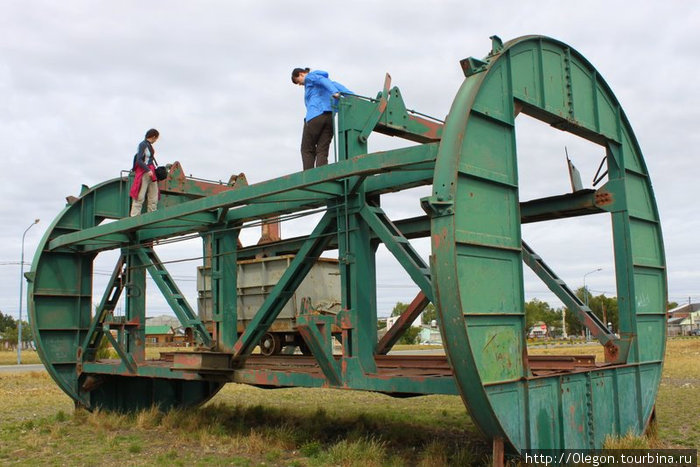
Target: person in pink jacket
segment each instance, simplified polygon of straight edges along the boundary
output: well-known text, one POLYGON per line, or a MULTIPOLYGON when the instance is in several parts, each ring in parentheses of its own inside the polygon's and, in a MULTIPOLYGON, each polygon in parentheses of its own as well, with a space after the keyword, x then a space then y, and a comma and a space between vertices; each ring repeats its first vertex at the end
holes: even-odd
POLYGON ((151 212, 156 210, 159 196, 154 159, 155 151, 152 146, 159 139, 159 132, 155 129, 150 129, 146 132, 145 139, 138 146, 137 152, 134 157, 132 169, 135 173, 134 181, 130 190, 130 196, 133 200, 130 212, 130 216, 135 216, 141 214, 143 204, 145 199, 147 202, 147 212, 151 212))

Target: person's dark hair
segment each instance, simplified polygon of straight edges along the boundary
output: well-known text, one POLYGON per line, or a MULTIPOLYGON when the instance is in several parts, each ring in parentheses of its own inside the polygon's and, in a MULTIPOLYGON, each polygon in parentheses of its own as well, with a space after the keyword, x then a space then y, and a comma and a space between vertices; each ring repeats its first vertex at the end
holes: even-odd
POLYGON ((150 129, 146 132, 145 136, 145 140, 146 139, 153 137, 159 137, 159 134, 158 130, 154 129, 150 129))
POLYGON ((294 68, 291 76, 292 82, 296 84, 295 78, 296 78, 302 73, 306 73, 310 72, 310 68, 306 67, 308 68, 294 68))

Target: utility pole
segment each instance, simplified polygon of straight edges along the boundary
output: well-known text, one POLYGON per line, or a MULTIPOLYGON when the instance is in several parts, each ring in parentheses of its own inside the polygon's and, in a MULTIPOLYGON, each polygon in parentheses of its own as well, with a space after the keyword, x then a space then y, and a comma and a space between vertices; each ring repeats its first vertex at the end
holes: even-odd
POLYGON ((565 322, 566 316, 566 307, 562 308, 562 330, 563 330, 562 334, 563 338, 567 338, 568 337, 566 329, 566 320, 565 322))
POLYGON ((41 220, 37 218, 24 232, 22 237, 21 250, 21 259, 20 263, 21 267, 20 282, 19 311, 18 332, 17 360, 17 364, 20 365, 21 363, 22 331, 22 303, 23 295, 24 273, 24 245, 25 237, 28 231, 41 220))

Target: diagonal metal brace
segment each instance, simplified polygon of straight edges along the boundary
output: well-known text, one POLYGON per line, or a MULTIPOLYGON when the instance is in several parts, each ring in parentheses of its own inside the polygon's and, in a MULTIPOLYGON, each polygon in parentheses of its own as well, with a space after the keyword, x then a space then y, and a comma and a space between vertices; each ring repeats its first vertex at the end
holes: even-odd
POLYGON ((199 337, 204 346, 209 347, 214 346, 211 336, 202 322, 196 315, 184 296, 153 249, 151 248, 141 248, 136 251, 139 258, 146 267, 149 273, 180 322, 183 326, 192 327, 199 337))
POLYGON ((424 293, 421 290, 407 308, 393 325, 378 342, 375 351, 376 354, 383 355, 387 354, 404 333, 430 302, 424 293))
POLYGON ((120 344, 115 340, 110 331, 108 326, 106 326, 103 332, 105 336, 111 344, 119 356, 128 371, 135 374, 137 370, 137 365, 133 358, 131 354, 126 352, 120 344))
POLYGON ((560 300, 566 305, 568 309, 572 310, 590 332, 604 347, 607 361, 614 363, 622 363, 626 361, 629 348, 629 342, 624 342, 613 334, 607 328, 600 320, 568 287, 544 262, 526 243, 522 241, 522 248, 523 260, 560 300))
POLYGON ((332 327, 336 320, 336 316, 313 315, 309 314, 303 314, 298 316, 296 320, 297 330, 309 348, 316 359, 321 369, 326 377, 332 385, 338 386, 342 383, 342 378, 340 366, 337 360, 333 357, 332 350, 332 341, 333 337, 331 333, 332 327))
POLYGON ((102 326, 108 315, 113 312, 120 297, 125 284, 126 264, 126 254, 122 253, 119 258, 116 264, 101 301, 96 310, 95 315, 92 320, 87 334, 84 339, 79 351, 78 359, 82 361, 86 359, 91 360, 94 358, 94 353, 101 339, 103 333, 102 326))
POLYGON ((430 277, 430 268, 418 254, 396 226, 388 218, 381 208, 369 206, 364 206, 360 211, 361 216, 387 248, 395 257, 413 280, 427 297, 429 301, 433 301, 433 294, 432 283, 430 277))
POLYGON ((329 209, 303 244, 278 282, 272 289, 263 304, 248 325, 233 347, 233 359, 240 364, 245 357, 249 355, 284 307, 308 273, 331 239, 336 226, 336 214, 335 209, 329 209))

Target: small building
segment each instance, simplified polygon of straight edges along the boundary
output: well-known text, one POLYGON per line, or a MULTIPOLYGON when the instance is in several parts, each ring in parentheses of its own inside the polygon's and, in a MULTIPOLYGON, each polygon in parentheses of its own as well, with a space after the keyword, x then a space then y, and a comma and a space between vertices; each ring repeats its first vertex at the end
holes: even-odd
POLYGON ((545 322, 539 321, 533 325, 530 329, 528 333, 528 338, 540 338, 549 337, 549 332, 548 327, 545 322))
POLYGON ((668 311, 668 327, 667 334, 670 336, 683 336, 700 334, 700 304, 696 303, 682 305, 668 311))
POLYGON ((184 327, 180 326, 174 329, 173 327, 174 332, 173 339, 173 345, 178 346, 182 346, 187 347, 191 346, 195 344, 194 332, 191 327, 184 327))
POLYGON ((169 326, 175 329, 181 326, 179 319, 175 316, 162 314, 164 315, 152 316, 146 316, 146 326, 169 326))
POLYGON ((442 345, 442 337, 439 329, 438 329, 436 324, 434 325, 422 325, 419 335, 419 343, 427 345, 442 345))
POLYGON ((173 342, 175 333, 171 326, 163 325, 156 325, 154 326, 146 325, 145 330, 146 345, 155 345, 153 346, 167 345, 173 342))

